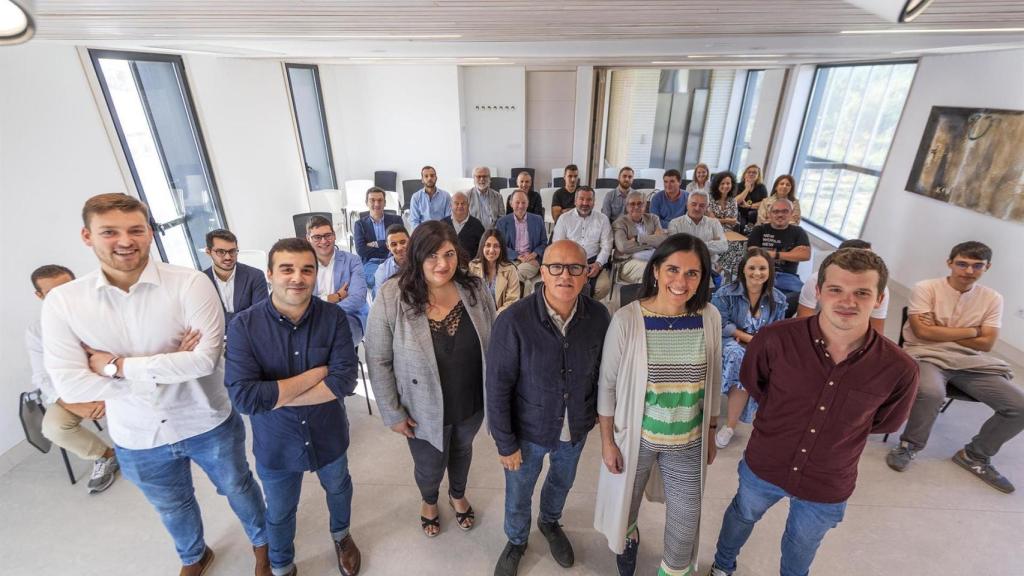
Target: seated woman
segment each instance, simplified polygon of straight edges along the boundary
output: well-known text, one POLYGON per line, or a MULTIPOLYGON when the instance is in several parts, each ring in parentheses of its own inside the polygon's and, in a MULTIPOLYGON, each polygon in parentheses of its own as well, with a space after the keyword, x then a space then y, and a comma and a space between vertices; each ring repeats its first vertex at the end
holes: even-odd
POLYGON ((730 171, 723 171, 718 173, 712 178, 710 195, 712 200, 710 204, 711 216, 719 220, 723 227, 728 230, 737 230, 738 222, 738 207, 736 197, 736 178, 730 171))
POLYGON ((492 296, 499 314, 506 308, 521 298, 521 286, 515 265, 508 260, 504 247, 505 242, 501 232, 496 229, 489 229, 482 235, 476 258, 469 263, 468 271, 470 275, 483 279, 485 286, 492 296))
POLYGON ((770 254, 762 248, 750 247, 739 264, 737 280, 719 289, 713 296, 712 303, 722 315, 722 351, 723 367, 721 385, 723 394, 727 395, 727 423, 716 433, 716 446, 724 449, 733 437, 738 421, 751 423, 757 405, 739 381, 740 371, 747 345, 762 327, 785 318, 786 306, 786 295, 774 287, 774 266, 770 254))
POLYGON ((782 198, 790 200, 793 205, 793 211, 790 220, 791 224, 798 225, 801 219, 801 215, 799 202, 795 195, 795 181, 791 175, 786 174, 778 177, 774 180, 772 191, 770 196, 762 202, 758 210, 756 225, 766 224, 770 219, 770 210, 771 206, 777 199, 782 198))
POLYGON ((689 193, 698 190, 710 193, 710 184, 709 180, 710 176, 710 170, 706 163, 698 163, 695 167, 693 173, 694 177, 692 181, 687 184, 685 192, 689 193))
POLYGON ((741 180, 738 184, 736 198, 739 213, 740 229, 747 233, 755 224, 758 210, 768 195, 763 180, 761 168, 755 164, 751 164, 743 171, 741 180))

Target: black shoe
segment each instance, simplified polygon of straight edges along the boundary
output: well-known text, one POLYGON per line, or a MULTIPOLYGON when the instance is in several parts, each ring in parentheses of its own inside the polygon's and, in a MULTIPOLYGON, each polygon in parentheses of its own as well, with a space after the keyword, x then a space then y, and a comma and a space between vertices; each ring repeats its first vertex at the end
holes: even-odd
POLYGON ((519 563, 526 550, 527 544, 518 545, 508 541, 500 556, 494 570, 494 576, 514 576, 517 574, 519 563))
POLYGON ((626 538, 626 545, 622 553, 616 556, 616 560, 619 576, 634 576, 636 568, 639 545, 639 535, 638 531, 636 540, 626 538))
POLYGON ((551 553, 558 564, 564 568, 571 567, 574 563, 574 555, 572 547, 566 535, 558 522, 547 523, 538 521, 538 526, 541 532, 549 542, 551 553))

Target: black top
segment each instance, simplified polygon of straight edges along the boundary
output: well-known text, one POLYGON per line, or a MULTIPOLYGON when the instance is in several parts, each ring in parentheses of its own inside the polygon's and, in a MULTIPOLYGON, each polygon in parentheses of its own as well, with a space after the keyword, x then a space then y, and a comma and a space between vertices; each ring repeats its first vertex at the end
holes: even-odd
MULTIPOLYGON (((460 245, 470 258, 474 258, 478 251, 478 247, 485 230, 480 220, 470 214, 461 231, 456 234, 460 245)), ((448 216, 442 220, 454 228, 454 221, 452 216, 448 216)))
MULTIPOLYGON (((809 238, 806 232, 800 226, 790 224, 785 229, 777 230, 769 224, 763 224, 755 227, 748 237, 747 247, 760 247, 774 254, 776 250, 787 252, 798 246, 810 246, 809 238)), ((775 264, 776 272, 797 273, 798 263, 780 260, 776 260, 775 264)))
POLYGON ((442 321, 429 320, 435 357, 441 382, 445 426, 461 423, 483 410, 483 369, 481 347, 476 331, 461 300, 442 321))
POLYGON ((570 193, 565 187, 560 187, 555 191, 553 196, 552 205, 561 207, 563 211, 575 208, 575 191, 570 193))
MULTIPOLYGON (((527 195, 528 197, 528 203, 527 212, 532 213, 544 218, 545 212, 542 199, 539 193, 531 189, 527 195)), ((512 214, 513 212, 510 202, 511 202, 512 195, 510 195, 506 203, 506 214, 512 214)))
MULTIPOLYGON (((757 203, 767 198, 768 194, 767 190, 764 184, 757 184, 751 192, 747 195, 746 200, 752 203, 757 203)), ((741 181, 738 185, 737 196, 745 191, 745 182, 741 181)))

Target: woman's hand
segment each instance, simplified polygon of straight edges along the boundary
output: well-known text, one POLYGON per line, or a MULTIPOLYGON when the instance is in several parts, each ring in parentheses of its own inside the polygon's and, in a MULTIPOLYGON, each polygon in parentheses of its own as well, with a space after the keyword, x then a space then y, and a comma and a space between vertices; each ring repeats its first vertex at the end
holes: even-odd
POLYGON ((602 443, 602 459, 607 469, 613 474, 618 474, 622 473, 624 464, 621 452, 617 446, 613 443, 602 443))
POLYGON ((417 425, 415 421, 412 418, 406 417, 406 419, 390 427, 393 431, 410 439, 415 438, 414 429, 417 425))
POLYGON ((716 432, 717 428, 709 428, 709 434, 713 437, 707 442, 708 446, 707 459, 707 464, 710 465, 714 462, 717 452, 717 445, 716 445, 713 432, 716 432))

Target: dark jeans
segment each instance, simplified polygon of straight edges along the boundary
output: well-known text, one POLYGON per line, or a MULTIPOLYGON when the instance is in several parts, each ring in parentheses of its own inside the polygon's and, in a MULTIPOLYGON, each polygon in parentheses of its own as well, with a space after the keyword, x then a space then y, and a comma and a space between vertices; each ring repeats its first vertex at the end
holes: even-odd
POLYGON ((790 509, 782 539, 780 576, 807 576, 817 550, 826 533, 842 521, 847 503, 818 503, 796 498, 779 487, 756 476, 741 458, 739 465, 739 489, 726 511, 718 540, 715 562, 716 566, 730 573, 736 570, 736 560, 741 548, 749 538, 754 526, 764 513, 782 498, 790 498, 790 509))
MULTIPOLYGON (((273 572, 285 574, 291 569, 295 553, 294 543, 296 528, 296 514, 305 471, 273 470, 262 467, 257 461, 257 472, 262 482, 267 506, 267 530, 270 544, 269 555, 273 572)), ((338 542, 347 536, 350 524, 353 489, 348 467, 347 454, 315 471, 325 492, 329 516, 329 527, 333 539, 338 542)))
POLYGON ((568 493, 574 482, 578 461, 586 441, 586 436, 575 444, 568 442, 560 442, 554 450, 520 439, 522 463, 519 469, 515 471, 505 470, 506 488, 504 529, 509 541, 520 546, 527 542, 531 528, 532 506, 532 495, 543 465, 544 456, 548 454, 550 467, 541 492, 539 521, 547 523, 559 521, 568 493))
POLYGON ((784 272, 777 272, 775 280, 775 288, 777 288, 785 294, 787 299, 787 310, 786 317, 792 317, 796 312, 799 300, 799 295, 803 286, 803 282, 798 275, 784 272))
POLYGON ((439 451, 424 439, 407 439, 414 463, 414 477, 424 502, 433 505, 437 503, 440 484, 447 469, 449 482, 449 495, 456 500, 464 497, 472 456, 474 439, 482 424, 485 411, 481 411, 459 424, 443 426, 444 452, 439 451))
POLYGON ((240 416, 233 411, 228 419, 210 431, 171 444, 153 448, 137 450, 114 447, 124 476, 137 485, 160 516, 161 520, 173 539, 178 554, 183 565, 194 564, 200 560, 205 550, 203 526, 199 505, 194 494, 191 463, 195 462, 204 470, 221 495, 226 496, 232 509, 241 522, 250 542, 255 546, 266 544, 267 538, 264 502, 245 456, 245 428, 240 416))

